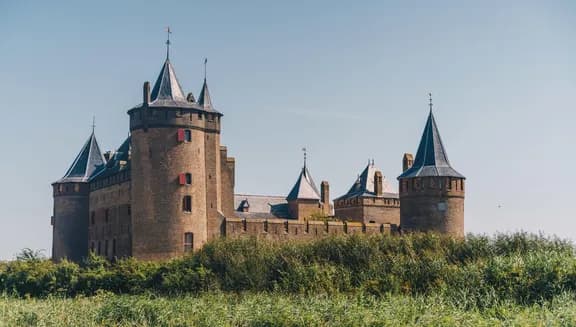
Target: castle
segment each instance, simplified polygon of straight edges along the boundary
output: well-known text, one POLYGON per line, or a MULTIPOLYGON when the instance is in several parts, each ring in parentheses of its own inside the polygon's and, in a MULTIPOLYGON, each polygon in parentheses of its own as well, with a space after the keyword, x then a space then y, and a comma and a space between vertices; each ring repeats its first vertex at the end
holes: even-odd
POLYGON ((430 113, 415 157, 405 153, 403 160, 403 172, 399 177, 399 194, 393 190, 373 161, 368 163, 348 192, 331 202, 328 181, 322 181, 319 191, 305 161, 295 184, 286 197, 239 194, 234 194, 235 159, 228 156, 226 147, 220 144, 222 113, 214 108, 205 78, 197 100, 192 93, 184 94, 168 54, 152 90, 149 82, 144 82, 142 103, 128 110, 130 135, 116 150, 102 153, 93 131, 64 176, 53 184, 54 209, 52 218, 53 234, 52 256, 54 260, 68 259, 78 261, 87 256, 90 251, 110 259, 131 256, 145 260, 160 260, 178 256, 202 247, 206 242, 219 237, 242 237, 248 235, 276 239, 311 239, 333 234, 376 233, 393 233, 408 231, 433 231, 462 237, 464 233, 464 177, 450 166, 430 105, 430 113))

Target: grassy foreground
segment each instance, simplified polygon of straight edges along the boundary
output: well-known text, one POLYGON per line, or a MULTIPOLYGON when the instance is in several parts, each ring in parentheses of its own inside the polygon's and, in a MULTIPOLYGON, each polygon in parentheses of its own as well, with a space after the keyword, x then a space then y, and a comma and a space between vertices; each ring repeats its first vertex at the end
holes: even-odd
POLYGON ((215 293, 198 296, 168 297, 155 297, 139 295, 115 295, 108 293, 90 297, 82 297, 74 299, 57 298, 37 299, 20 299, 0 296, 0 326, 412 326, 417 325, 440 326, 494 326, 498 325, 517 326, 576 326, 576 301, 566 293, 546 304, 525 306, 509 303, 502 303, 487 309, 467 309, 446 301, 439 297, 397 296, 376 297, 371 295, 349 295, 341 294, 330 296, 321 295, 313 296, 260 293, 233 294, 215 293))

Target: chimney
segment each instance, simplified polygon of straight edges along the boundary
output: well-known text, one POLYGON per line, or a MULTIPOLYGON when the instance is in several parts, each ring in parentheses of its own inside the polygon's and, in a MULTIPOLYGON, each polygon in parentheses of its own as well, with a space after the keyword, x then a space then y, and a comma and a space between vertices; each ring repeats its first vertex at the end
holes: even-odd
POLYGON ((323 204, 327 204, 330 202, 329 193, 329 183, 326 181, 322 181, 321 184, 321 201, 323 204))
POLYGON ((150 92, 150 83, 147 81, 146 81, 143 86, 143 104, 147 106, 150 102, 151 97, 150 92))
POLYGON ((374 191, 377 197, 378 196, 382 196, 383 192, 383 176, 381 172, 380 171, 376 171, 374 175, 374 191))
POLYGON ((188 100, 186 101, 193 103, 197 101, 195 99, 192 92, 189 92, 187 95, 186 99, 188 100))
POLYGON ((106 151, 103 156, 104 156, 105 161, 108 162, 112 156, 113 155, 112 151, 106 151))
POLYGON ((403 164, 403 172, 407 170, 413 166, 414 160, 413 155, 409 153, 405 153, 403 157, 402 166, 403 164))

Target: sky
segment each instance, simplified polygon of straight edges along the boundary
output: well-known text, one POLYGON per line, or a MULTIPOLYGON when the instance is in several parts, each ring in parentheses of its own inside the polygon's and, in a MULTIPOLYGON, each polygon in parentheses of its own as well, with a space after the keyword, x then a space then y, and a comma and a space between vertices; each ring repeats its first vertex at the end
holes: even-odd
POLYGON ((0 218, 0 260, 11 260, 22 248, 43 249, 48 256, 51 248, 52 183, 63 176, 91 132, 92 117, 96 116, 96 136, 103 150, 117 149, 128 133, 128 109, 141 102, 143 81, 155 81, 165 58, 165 26, 172 28, 171 60, 184 90, 199 95, 203 77, 203 58, 208 58, 207 76, 213 103, 223 114, 222 142, 236 159, 236 193, 287 195, 302 167, 302 147, 308 148, 308 166, 316 182, 330 181, 332 199, 345 193, 371 158, 396 188, 403 152, 415 153, 428 114, 428 92, 432 93, 436 120, 453 167, 467 177, 465 212, 465 232, 477 234, 526 231, 576 240, 574 214, 576 171, 568 163, 576 160, 574 150, 576 109, 576 2, 572 1, 253 1, 30 1, 0 0, 0 218))

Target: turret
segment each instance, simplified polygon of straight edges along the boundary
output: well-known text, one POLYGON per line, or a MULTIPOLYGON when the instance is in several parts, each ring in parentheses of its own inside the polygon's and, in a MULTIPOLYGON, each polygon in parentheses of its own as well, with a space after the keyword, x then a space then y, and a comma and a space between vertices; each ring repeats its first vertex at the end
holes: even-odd
POLYGON ((293 219, 303 220, 315 214, 330 214, 324 212, 324 207, 321 201, 321 196, 305 163, 299 175, 297 180, 286 199, 288 203, 290 217, 293 219))
POLYGON ((94 133, 92 133, 63 177, 59 180, 53 183, 54 211, 52 219, 53 231, 53 238, 52 259, 58 261, 65 258, 77 262, 88 255, 88 231, 89 209, 89 180, 106 164, 97 143, 94 133))
POLYGON ((431 108, 415 159, 412 166, 404 171, 398 178, 400 186, 400 223, 403 231, 416 231, 445 233, 457 237, 464 237, 464 185, 465 177, 452 168, 449 161, 437 127, 433 113, 431 108))
POLYGON ((403 156, 402 163, 402 167, 403 167, 402 171, 404 172, 410 168, 411 168, 414 162, 413 155, 410 153, 405 153, 403 156))
POLYGON ((190 93, 185 97, 172 64, 167 57, 148 99, 146 83, 144 89, 144 103, 129 110, 132 148, 131 171, 131 194, 132 256, 147 260, 163 259, 181 255, 194 249, 198 249, 210 239, 222 236, 224 211, 233 211, 233 203, 229 208, 223 206, 223 196, 229 202, 233 201, 234 159, 228 158, 225 147, 220 147, 220 123, 222 114, 214 109, 205 79, 198 103, 190 93))

